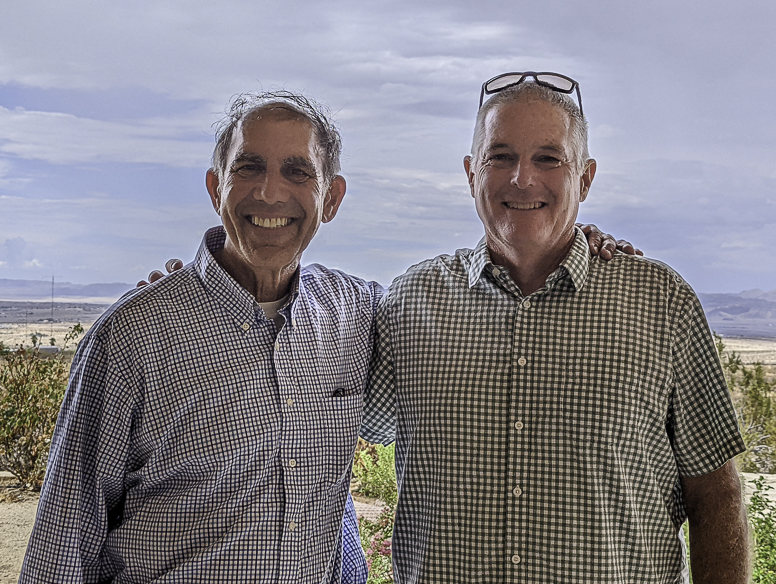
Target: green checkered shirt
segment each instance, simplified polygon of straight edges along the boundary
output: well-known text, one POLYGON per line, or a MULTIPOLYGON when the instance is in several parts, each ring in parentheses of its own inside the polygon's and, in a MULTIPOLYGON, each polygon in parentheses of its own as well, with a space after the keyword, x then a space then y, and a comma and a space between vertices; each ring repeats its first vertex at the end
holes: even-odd
POLYGON ((373 364, 361 436, 376 443, 396 440, 396 462, 400 493, 393 542, 395 575, 399 583, 515 582, 538 583, 679 583, 688 579, 680 525, 687 519, 678 477, 709 474, 744 449, 716 351, 701 308, 690 286, 668 267, 652 260, 619 254, 610 262, 590 257, 584 236, 579 230, 571 251, 543 288, 525 298, 505 270, 491 264, 485 243, 419 264, 395 281, 377 313, 378 348, 373 364))

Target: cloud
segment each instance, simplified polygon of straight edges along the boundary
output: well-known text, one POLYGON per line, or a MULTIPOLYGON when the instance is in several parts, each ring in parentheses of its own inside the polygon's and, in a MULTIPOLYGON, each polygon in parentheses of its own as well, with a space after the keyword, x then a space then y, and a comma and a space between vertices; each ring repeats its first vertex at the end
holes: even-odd
POLYGON ((57 164, 67 164, 111 161, 137 163, 156 163, 174 166, 201 167, 207 160, 211 145, 205 140, 200 127, 188 120, 176 118, 142 120, 134 123, 121 123, 87 119, 67 114, 52 112, 28 111, 21 109, 10 110, 0 106, 0 152, 21 158, 41 160, 57 164))

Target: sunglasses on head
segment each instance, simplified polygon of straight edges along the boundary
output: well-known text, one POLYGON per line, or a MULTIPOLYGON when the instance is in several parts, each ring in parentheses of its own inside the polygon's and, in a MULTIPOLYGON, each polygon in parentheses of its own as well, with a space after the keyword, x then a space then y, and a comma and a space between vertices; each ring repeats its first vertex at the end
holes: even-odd
POLYGON ((538 72, 528 71, 526 72, 513 72, 500 74, 485 82, 482 86, 479 103, 479 108, 481 108, 486 95, 491 95, 524 82, 531 77, 535 83, 561 93, 570 94, 575 91, 576 92, 580 113, 583 114, 580 91, 578 82, 564 75, 550 72, 538 72))

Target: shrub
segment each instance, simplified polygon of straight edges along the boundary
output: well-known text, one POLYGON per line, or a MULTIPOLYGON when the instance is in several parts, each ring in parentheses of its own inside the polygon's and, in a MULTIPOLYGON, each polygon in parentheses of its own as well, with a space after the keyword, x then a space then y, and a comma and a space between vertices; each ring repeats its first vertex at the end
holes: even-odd
POLYGON ((753 584, 776 584, 776 505, 767 497, 767 491, 772 489, 771 485, 766 485, 763 477, 760 477, 753 482, 754 490, 748 508, 748 512, 754 545, 753 556, 753 565, 752 580, 753 584))
POLYGON ((386 508, 374 522, 362 517, 358 519, 361 541, 366 557, 369 573, 367 584, 385 584, 394 582, 392 568, 391 541, 394 519, 394 511, 386 508))
POLYGON ((355 454, 353 471, 360 484, 358 492, 367 497, 374 497, 384 502, 390 509, 394 510, 397 500, 397 487, 395 467, 394 443, 388 446, 376 445, 371 445, 360 439, 359 444, 355 454))
MULTIPOLYGON (((12 473, 27 489, 40 488, 44 477, 51 439, 67 383, 69 366, 65 359, 64 350, 51 359, 41 356, 39 349, 40 337, 34 336, 31 348, 21 347, 14 351, 2 349, 0 368, 0 467, 12 473)), ((71 328, 64 341, 65 346, 84 331, 80 324, 71 328)))
POLYGON ((739 470, 743 472, 769 473, 776 469, 776 406, 773 401, 774 385, 767 380, 763 366, 759 363, 745 365, 738 354, 727 351, 721 338, 715 334, 717 347, 727 383, 733 397, 740 430, 747 450, 736 459, 739 470))

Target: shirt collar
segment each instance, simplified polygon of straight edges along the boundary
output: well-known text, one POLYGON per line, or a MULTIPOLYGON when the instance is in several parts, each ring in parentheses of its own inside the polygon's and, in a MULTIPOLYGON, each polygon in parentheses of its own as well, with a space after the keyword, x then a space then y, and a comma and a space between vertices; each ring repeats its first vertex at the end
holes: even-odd
MULTIPOLYGON (((231 315, 237 324, 245 329, 244 324, 253 325, 258 304, 253 295, 233 279, 216 261, 214 254, 223 249, 227 234, 221 225, 208 230, 205 234, 194 261, 194 269, 202 282, 205 289, 224 310, 231 315)), ((291 290, 289 296, 289 303, 293 302, 299 293, 299 269, 292 279, 291 290)))
MULTIPOLYGON (((580 290, 584 285, 588 274, 590 254, 587 240, 580 228, 575 227, 575 237, 571 249, 558 268, 547 279, 547 284, 550 288, 556 282, 568 274, 576 290, 580 290)), ((467 268, 469 287, 474 287, 479 281, 486 269, 492 270, 494 266, 490 257, 485 238, 483 237, 474 250, 467 268)))

